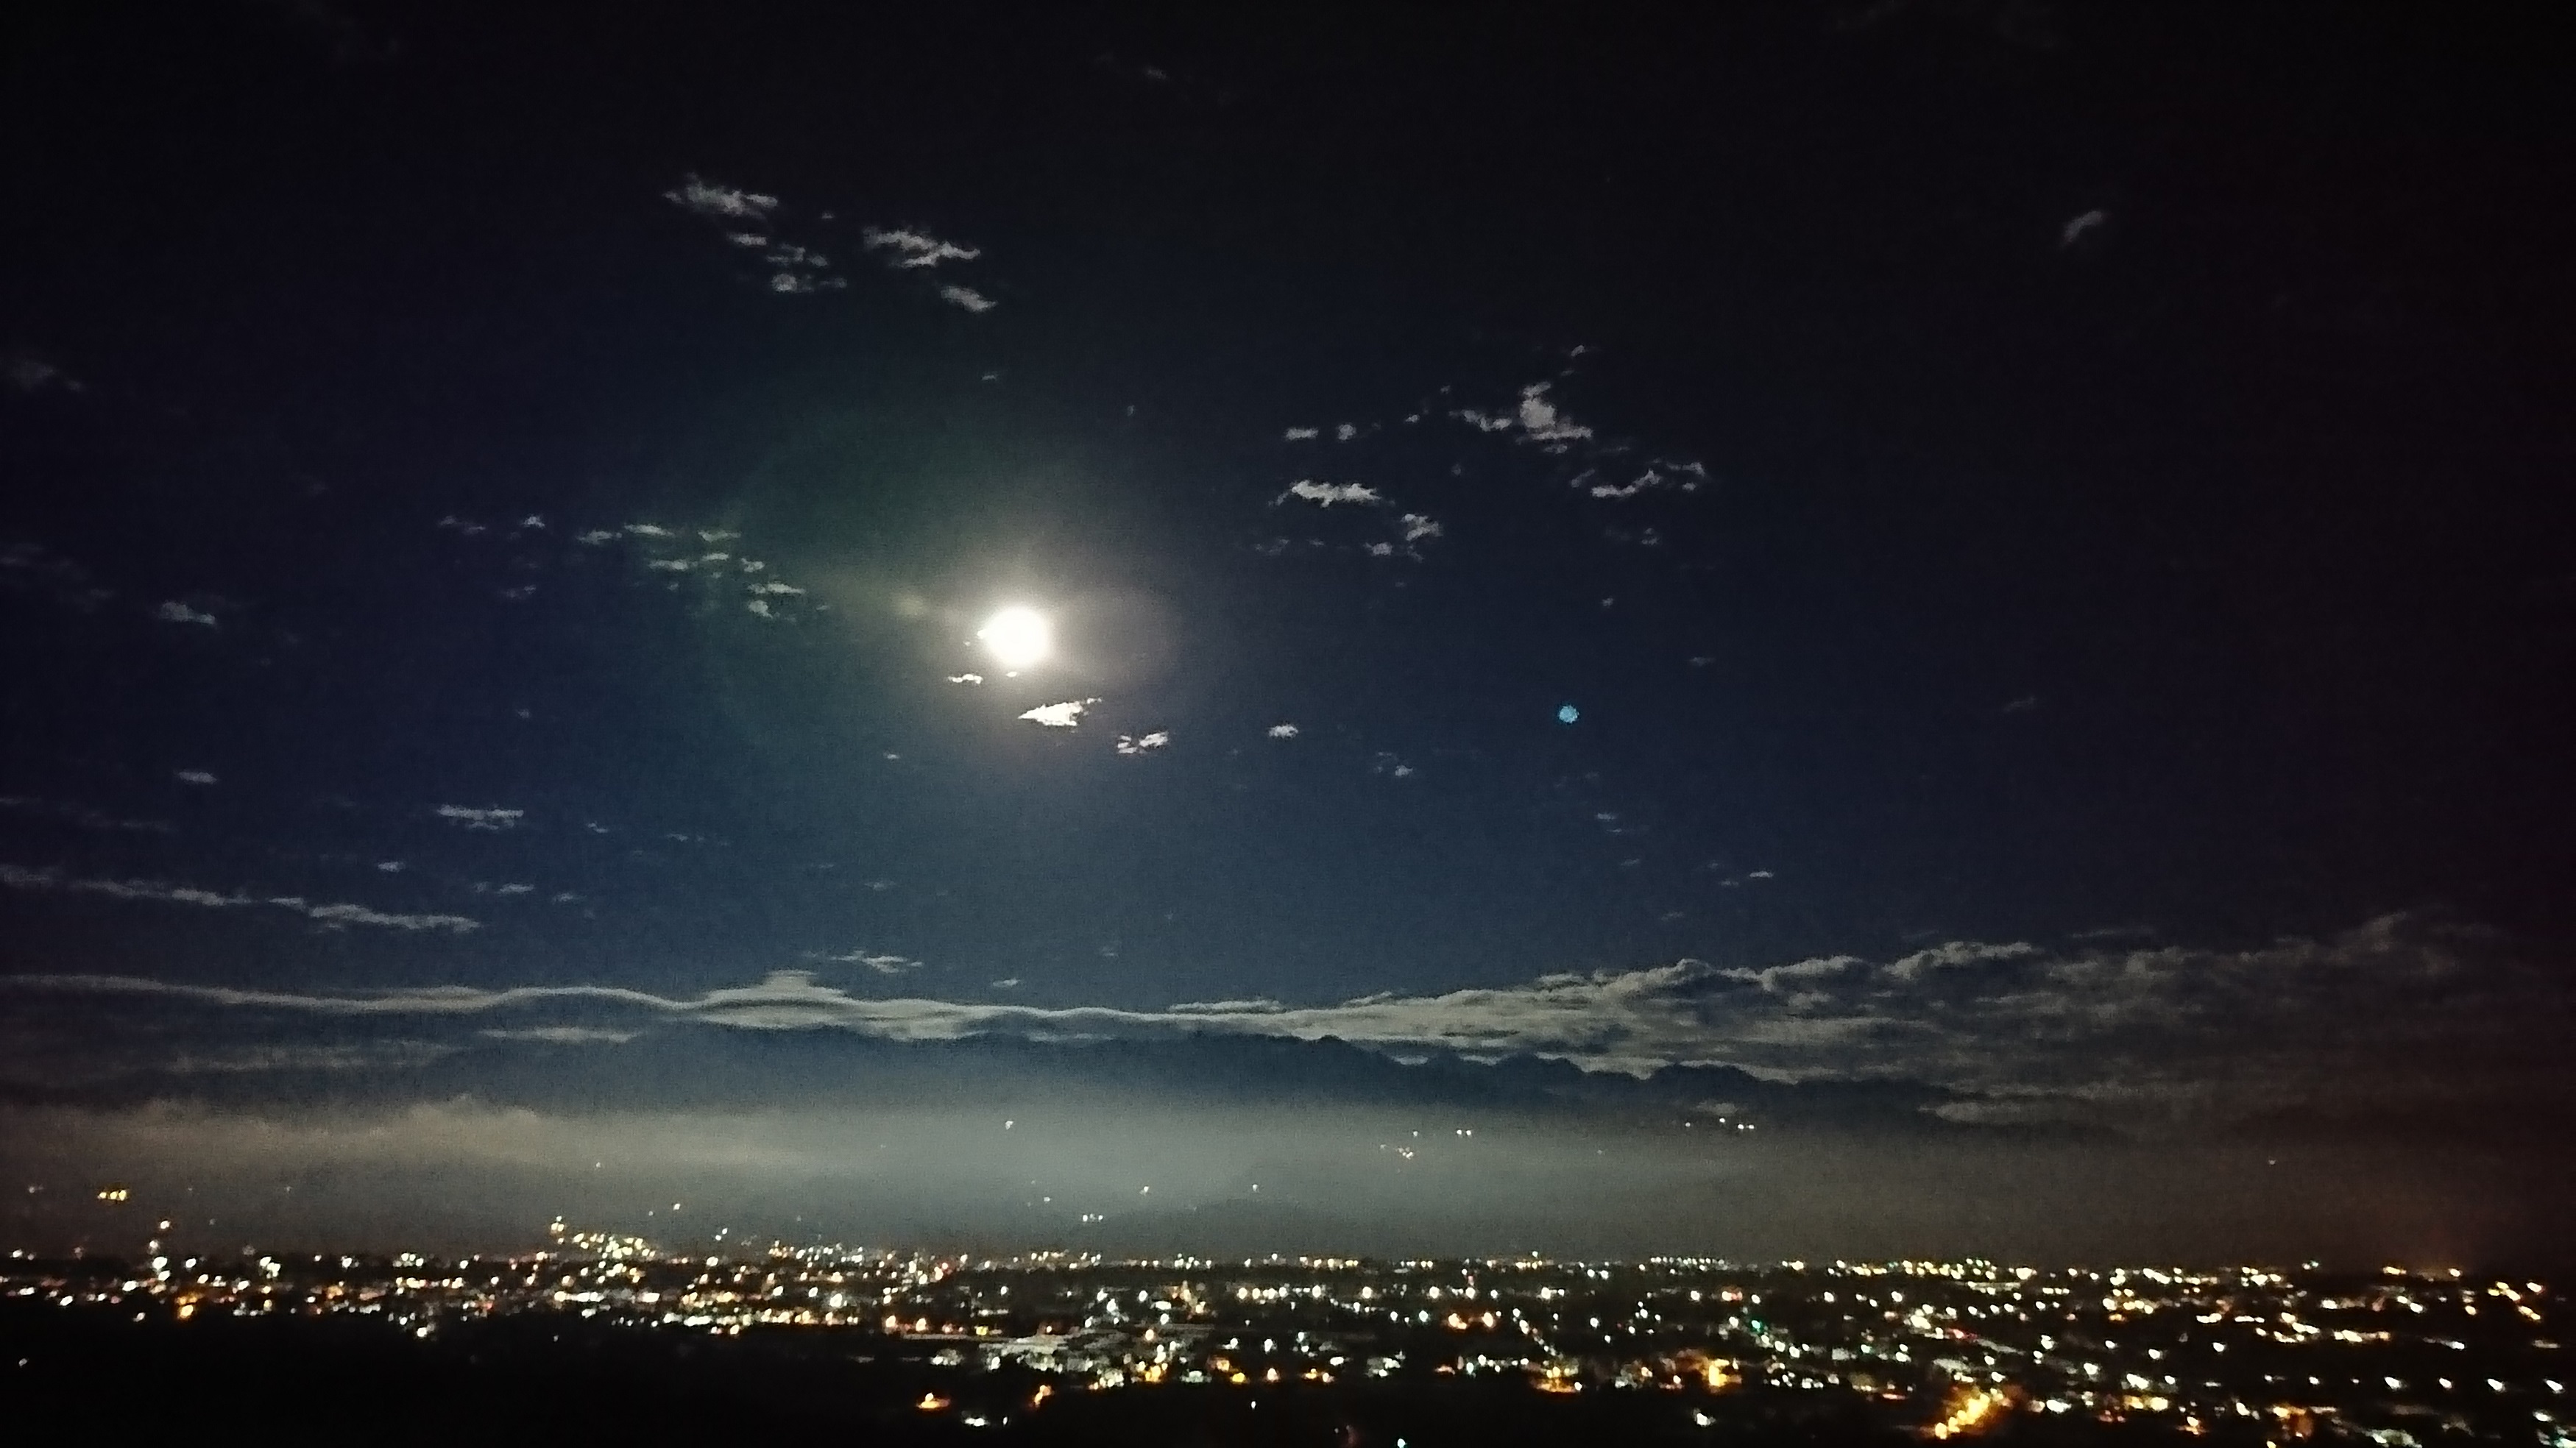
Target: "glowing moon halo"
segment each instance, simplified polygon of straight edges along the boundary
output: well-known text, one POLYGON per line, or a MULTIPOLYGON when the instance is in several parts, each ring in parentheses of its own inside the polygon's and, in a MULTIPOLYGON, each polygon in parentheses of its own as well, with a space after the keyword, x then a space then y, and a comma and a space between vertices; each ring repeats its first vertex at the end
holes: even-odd
POLYGON ((1044 616, 1027 607, 1011 606, 992 614, 975 636, 1003 667, 1014 670, 1028 667, 1046 659, 1052 652, 1052 626, 1044 616))

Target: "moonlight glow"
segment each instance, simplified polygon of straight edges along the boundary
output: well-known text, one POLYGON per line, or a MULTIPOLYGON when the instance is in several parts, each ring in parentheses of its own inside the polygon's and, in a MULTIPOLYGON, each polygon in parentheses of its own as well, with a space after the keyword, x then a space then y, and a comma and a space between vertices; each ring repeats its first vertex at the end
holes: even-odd
POLYGON ((1052 652, 1052 627, 1044 616, 1029 608, 1015 606, 996 612, 978 632, 977 637, 1000 664, 1009 669, 1025 668, 1044 660, 1052 652))

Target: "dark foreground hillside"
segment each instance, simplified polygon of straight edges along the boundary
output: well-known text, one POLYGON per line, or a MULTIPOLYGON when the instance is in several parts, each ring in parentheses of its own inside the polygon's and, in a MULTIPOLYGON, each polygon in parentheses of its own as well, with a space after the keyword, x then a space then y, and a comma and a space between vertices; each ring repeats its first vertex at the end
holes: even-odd
MULTIPOLYGON (((1551 1396, 1517 1383, 1428 1377, 1269 1388, 1177 1387, 1100 1392, 1050 1385, 1035 1373, 935 1368, 867 1353, 868 1342, 814 1332, 718 1339, 660 1331, 596 1328, 577 1319, 514 1318, 420 1339, 349 1318, 173 1322, 0 1304, 0 1419, 14 1442, 160 1443, 249 1434, 266 1443, 712 1443, 772 1440, 857 1444, 1306 1445, 1369 1448, 1607 1443, 1852 1444, 1908 1445, 1920 1440, 1914 1425, 1845 1395, 1616 1391, 1551 1396)), ((2142 1444, 2169 1441, 2164 1431, 2023 1415, 1987 1440, 1994 1443, 2142 1444)))

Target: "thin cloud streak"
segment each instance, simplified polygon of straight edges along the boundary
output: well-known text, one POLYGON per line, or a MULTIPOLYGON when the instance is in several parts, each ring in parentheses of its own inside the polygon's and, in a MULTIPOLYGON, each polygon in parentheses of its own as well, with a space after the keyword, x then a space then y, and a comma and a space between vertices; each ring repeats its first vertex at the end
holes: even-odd
POLYGON ((890 251, 889 264, 898 269, 932 268, 948 261, 971 261, 982 255, 979 248, 953 243, 907 228, 888 229, 869 227, 862 232, 863 245, 871 251, 890 251))
POLYGON ((299 896, 255 896, 239 893, 230 894, 194 887, 139 880, 112 880, 67 876, 57 871, 0 864, 0 887, 26 891, 90 895, 119 900, 186 905, 213 909, 266 908, 286 910, 327 925, 361 925, 415 931, 469 932, 480 928, 479 921, 459 915, 391 913, 352 903, 315 904, 299 896))
POLYGON ((1342 504, 1377 505, 1385 500, 1373 487, 1358 483, 1335 484, 1301 479, 1291 484, 1275 501, 1284 503, 1291 498, 1302 499, 1326 507, 1342 504))
POLYGON ((777 197, 712 183, 691 173, 680 187, 664 193, 665 199, 695 214, 708 217, 755 221, 762 221, 780 204, 777 197))
POLYGON ((477 808, 452 805, 439 805, 433 811, 438 817, 461 825, 470 830, 497 832, 515 828, 525 816, 523 809, 496 807, 477 808))
POLYGON ((86 830, 133 833, 175 834, 175 826, 165 821, 125 819, 82 805, 17 796, 0 796, 0 812, 57 820, 86 830))

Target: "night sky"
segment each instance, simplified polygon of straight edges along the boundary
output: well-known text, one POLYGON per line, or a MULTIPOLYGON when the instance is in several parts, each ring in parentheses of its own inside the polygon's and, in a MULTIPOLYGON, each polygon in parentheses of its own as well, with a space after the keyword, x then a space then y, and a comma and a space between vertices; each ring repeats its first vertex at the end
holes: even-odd
POLYGON ((101 1183, 212 1242, 524 1242, 554 1215, 676 1239, 726 1232, 1008 1245, 2459 1260, 2565 1252, 2576 1015, 2576 690, 2576 119, 2557 38, 2434 6, 2096 7, 2028 0, 1445 11, 304 3, 30 6, 0 36, 0 1182, 19 1238, 121 1243, 101 1183))

